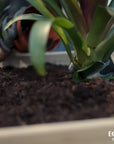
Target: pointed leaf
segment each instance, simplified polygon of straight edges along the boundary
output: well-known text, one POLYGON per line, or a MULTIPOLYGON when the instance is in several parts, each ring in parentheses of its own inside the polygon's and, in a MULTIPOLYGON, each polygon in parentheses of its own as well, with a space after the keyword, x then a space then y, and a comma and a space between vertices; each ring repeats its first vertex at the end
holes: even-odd
POLYGON ((61 0, 61 2, 63 5, 64 7, 64 3, 66 5, 65 10, 68 15, 70 20, 74 19, 73 20, 72 22, 74 22, 76 24, 77 28, 80 32, 84 38, 85 38, 87 31, 87 26, 85 22, 85 20, 83 16, 82 12, 80 8, 77 0, 61 0))
POLYGON ((53 18, 54 17, 45 6, 42 0, 27 0, 30 4, 36 8, 41 14, 48 18, 53 18))
POLYGON ((44 75, 46 74, 45 67, 45 54, 44 56, 46 49, 47 45, 48 37, 53 21, 49 20, 47 21, 39 21, 35 22, 35 23, 32 28, 30 33, 29 44, 29 49, 31 57, 32 62, 36 69, 40 75, 44 75))
POLYGON ((40 75, 45 75, 45 59, 44 55, 46 48, 46 46, 48 38, 49 31, 52 25, 53 25, 53 26, 53 27, 61 38, 61 39, 63 42, 65 46, 66 50, 68 53, 69 57, 74 64, 74 59, 72 54, 71 51, 70 46, 69 46, 67 38, 62 29, 62 28, 54 24, 54 26, 53 24, 54 20, 53 18, 53 20, 41 21, 37 22, 34 24, 30 34, 29 46, 30 46, 29 50, 30 50, 31 57, 33 64, 40 75), (36 30, 37 28, 37 32, 36 30))
POLYGON ((72 63, 75 64, 75 62, 73 56, 71 52, 71 49, 69 45, 68 40, 62 28, 58 25, 54 24, 53 27, 54 29, 60 37, 64 45, 68 55, 72 63))
POLYGON ((91 13, 90 11, 91 15, 92 19, 98 6, 107 6, 108 0, 91 0, 91 13))
POLYGON ((55 23, 60 26, 64 28, 68 34, 70 39, 72 42, 74 46, 76 53, 77 51, 77 56, 80 62, 84 62, 82 61, 86 59, 84 58, 88 59, 87 55, 88 56, 90 56, 90 50, 87 46, 83 39, 82 38, 80 34, 77 30, 75 26, 68 20, 67 19, 58 17, 58 18, 55 19, 54 23, 55 23))
POLYGON ((86 42, 87 40, 87 45, 92 48, 95 48, 101 41, 103 34, 108 23, 112 16, 112 11, 108 8, 98 7, 96 11, 94 19, 90 30, 88 34, 87 38, 86 42))
POLYGON ((61 0, 60 2, 65 12, 65 13, 70 21, 74 22, 74 20, 72 16, 71 11, 69 9, 67 4, 65 0, 61 0))
POLYGON ((89 28, 90 28, 93 18, 94 15, 97 7, 101 5, 104 6, 106 5, 108 0, 80 0, 80 5, 84 15, 86 22, 87 23, 89 28))
POLYGON ((97 61, 99 62, 94 62, 86 67, 77 71, 79 74, 80 75, 84 78, 85 78, 95 72, 100 68, 102 67, 104 63, 102 62, 101 62, 97 61))
POLYGON ((57 3, 53 0, 44 0, 44 1, 46 5, 53 13, 54 14, 57 16, 60 16, 65 17, 65 16, 60 8, 57 3))
POLYGON ((103 41, 97 46, 95 50, 96 54, 98 60, 105 62, 110 56, 114 50, 114 33, 112 34, 103 41))
POLYGON ((9 28, 12 24, 18 21, 25 20, 34 20, 32 21, 39 20, 43 20, 44 18, 44 17, 38 14, 32 13, 30 14, 26 14, 18 16, 17 17, 13 19, 8 22, 4 29, 4 31, 9 28))

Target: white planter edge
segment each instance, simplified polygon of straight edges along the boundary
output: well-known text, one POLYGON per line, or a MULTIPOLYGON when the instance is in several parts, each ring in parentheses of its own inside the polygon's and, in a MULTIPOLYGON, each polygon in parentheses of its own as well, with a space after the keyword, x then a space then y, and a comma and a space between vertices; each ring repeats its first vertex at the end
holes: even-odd
MULTIPOLYGON (((114 133, 114 118, 105 118, 101 119, 83 120, 78 121, 62 122, 59 123, 41 124, 27 126, 23 126, 6 128, 0 128, 0 144, 113 144, 114 142, 114 137, 111 135, 113 131, 114 133)), ((11 65, 11 66, 20 67, 26 67, 31 64, 28 54, 22 54, 16 53, 11 55, 7 60, 0 64, 1 67, 11 65)), ((68 65, 70 62, 66 52, 60 52, 52 53, 54 52, 50 53, 46 53, 46 61, 51 63, 68 65)), ((112 56, 114 59, 114 52, 112 56)))
MULTIPOLYGON (((8 65, 20 68, 30 66, 28 65, 32 65, 29 54, 21 54, 16 52, 15 54, 15 52, 11 54, 4 62, 0 63, 0 67, 6 66, 10 66, 8 65)), ((45 55, 46 62, 59 65, 61 64, 62 65, 69 65, 70 63, 69 57, 68 56, 66 52, 47 52, 45 55)), ((113 54, 111 56, 113 60, 114 63, 114 51, 113 54)), ((72 53, 74 53, 73 51, 72 53)))

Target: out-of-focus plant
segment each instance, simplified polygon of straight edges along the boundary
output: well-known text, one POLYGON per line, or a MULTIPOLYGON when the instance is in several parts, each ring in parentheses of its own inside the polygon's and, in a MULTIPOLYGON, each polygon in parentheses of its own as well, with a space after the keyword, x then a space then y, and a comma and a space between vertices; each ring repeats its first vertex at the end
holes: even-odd
POLYGON ((33 64, 38 72, 42 75, 46 75, 45 66, 45 54, 46 48, 49 32, 52 27, 60 37, 65 47, 70 59, 73 64, 75 68, 75 73, 74 71, 75 78, 86 78, 87 76, 103 66, 114 50, 114 26, 113 28, 114 20, 114 1, 111 2, 109 6, 107 6, 108 0, 60 0, 62 11, 54 0, 28 0, 28 2, 36 8, 42 15, 36 14, 28 14, 20 16, 16 18, 9 22, 5 28, 5 30, 13 23, 19 20, 34 20, 36 21, 32 27, 29 40, 29 49, 31 57, 33 64), (73 47, 76 57, 73 56, 70 48, 69 43, 73 47))

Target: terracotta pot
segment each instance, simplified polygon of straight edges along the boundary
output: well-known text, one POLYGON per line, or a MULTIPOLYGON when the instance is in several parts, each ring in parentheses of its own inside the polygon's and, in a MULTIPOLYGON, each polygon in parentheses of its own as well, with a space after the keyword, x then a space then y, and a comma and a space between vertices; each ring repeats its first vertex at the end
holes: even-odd
MULTIPOLYGON (((18 36, 16 40, 14 42, 16 47, 16 51, 17 50, 20 52, 27 52, 28 50, 28 46, 29 34, 32 26, 34 22, 35 21, 25 20, 23 21, 18 21, 17 24, 17 32, 18 36)), ((60 38, 57 34, 52 28, 50 31, 50 32, 47 45, 47 50, 50 51, 48 50, 52 50, 56 48, 57 48, 60 42, 60 38)), ((39 13, 34 7, 30 6, 24 11, 23 15, 24 14, 33 13, 39 13)))

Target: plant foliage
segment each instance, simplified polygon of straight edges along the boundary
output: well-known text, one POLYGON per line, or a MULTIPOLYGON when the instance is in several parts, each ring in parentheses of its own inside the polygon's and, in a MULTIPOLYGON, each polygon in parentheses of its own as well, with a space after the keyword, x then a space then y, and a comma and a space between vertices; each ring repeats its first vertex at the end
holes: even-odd
POLYGON ((112 1, 108 7, 107 0, 52 0, 27 0, 30 4, 34 6, 42 15, 36 14, 30 14, 22 15, 16 18, 9 22, 5 28, 5 30, 13 23, 19 20, 34 20, 36 21, 33 26, 31 30, 29 41, 29 49, 33 63, 37 71, 42 75, 46 75, 45 68, 45 59, 44 52, 45 54, 49 33, 52 27, 60 37, 65 47, 70 59, 73 64, 75 68, 75 78, 79 79, 80 77, 85 78, 90 74, 95 71, 103 65, 110 56, 114 49, 114 31, 113 27, 114 23, 114 1, 112 1), (69 44, 74 48, 75 53, 76 57, 73 57, 69 44), (60 3, 61 7, 56 3, 58 2, 60 3))

